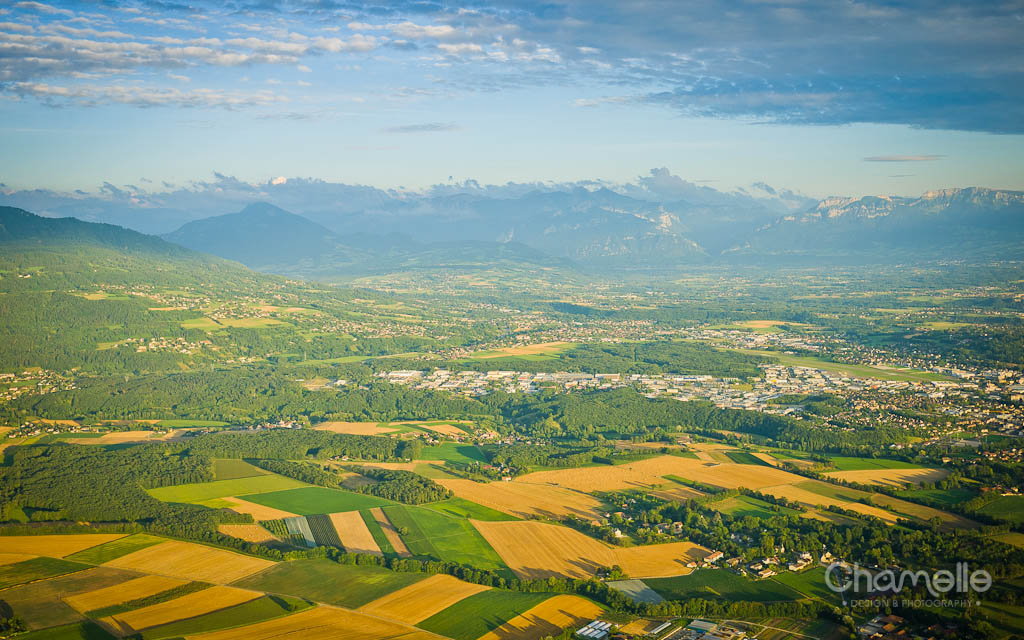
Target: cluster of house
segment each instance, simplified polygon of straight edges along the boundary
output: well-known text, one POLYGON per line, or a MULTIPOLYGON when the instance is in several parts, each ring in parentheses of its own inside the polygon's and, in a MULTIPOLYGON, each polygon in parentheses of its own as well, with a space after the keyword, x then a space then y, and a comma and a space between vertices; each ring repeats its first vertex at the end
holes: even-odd
POLYGON ((893 640, 906 638, 909 634, 905 628, 906 621, 901 617, 894 615, 880 615, 873 618, 859 627, 857 631, 860 638, 867 640, 893 640))
POLYGON ((11 400, 24 395, 43 394, 76 388, 74 378, 68 375, 45 369, 33 369, 15 373, 0 373, 0 402, 11 400))
POLYGON ((722 408, 743 409, 785 414, 797 411, 797 407, 781 406, 771 401, 781 395, 823 392, 854 392, 875 391, 891 393, 913 392, 930 396, 977 389, 975 384, 967 382, 933 381, 911 382, 907 381, 863 379, 829 372, 815 368, 777 365, 761 365, 765 377, 755 381, 751 387, 743 387, 740 379, 728 377, 718 378, 710 375, 636 374, 562 372, 535 373, 509 370, 475 371, 453 371, 448 369, 391 371, 377 374, 389 382, 419 389, 449 391, 478 397, 498 390, 510 393, 537 393, 543 390, 568 392, 585 390, 608 389, 631 386, 650 397, 670 397, 682 400, 707 400, 722 408))
POLYGON ((113 346, 134 346, 136 352, 175 352, 185 354, 191 354, 212 345, 212 340, 189 341, 182 337, 171 338, 165 337, 155 338, 129 338, 113 346))
MULTIPOLYGON (((778 556, 769 556, 747 563, 740 557, 728 558, 724 564, 737 573, 761 579, 769 578, 778 574, 785 569, 795 572, 801 571, 815 564, 815 557, 810 552, 797 552, 788 563, 784 561, 778 556)), ((826 565, 834 561, 834 556, 829 552, 824 552, 819 559, 821 564, 826 565)))

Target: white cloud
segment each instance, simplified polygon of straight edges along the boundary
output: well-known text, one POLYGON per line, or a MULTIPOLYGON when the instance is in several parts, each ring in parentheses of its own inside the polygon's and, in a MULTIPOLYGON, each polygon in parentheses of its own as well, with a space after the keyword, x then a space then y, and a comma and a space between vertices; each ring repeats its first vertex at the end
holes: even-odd
POLYGON ((474 43, 459 43, 455 44, 447 43, 442 43, 438 45, 439 49, 450 55, 458 55, 481 54, 485 51, 482 46, 474 43))
POLYGON ((379 41, 376 37, 359 34, 354 34, 352 37, 346 40, 339 38, 318 37, 313 39, 313 46, 320 50, 333 53, 346 52, 367 52, 376 49, 379 45, 379 41))
POLYGON ((84 85, 72 86, 60 86, 43 83, 20 82, 12 84, 14 92, 19 95, 36 97, 56 105, 71 102, 89 105, 115 103, 146 107, 167 106, 192 107, 213 107, 232 108, 244 106, 262 106, 287 102, 287 98, 268 91, 247 93, 210 89, 197 89, 186 91, 170 88, 113 85, 107 86, 84 85))
POLYGON ((608 96, 610 97, 588 98, 581 98, 577 99, 573 102, 573 106, 586 108, 587 107, 594 107, 606 104, 623 104, 631 101, 632 99, 626 96, 608 96))
POLYGON ((74 12, 66 9, 62 9, 38 2, 27 1, 23 2, 18 2, 13 5, 16 8, 33 10, 41 13, 53 15, 74 15, 74 12))
POLYGON ((449 25, 421 25, 408 21, 390 25, 390 29, 401 37, 413 39, 430 38, 450 38, 459 35, 458 31, 449 25))
POLYGON ((306 73, 310 73, 313 71, 312 70, 309 66, 301 64, 297 65, 296 69, 301 72, 306 73))
POLYGON ((134 37, 129 34, 119 31, 110 30, 106 31, 102 31, 91 28, 77 28, 59 24, 54 25, 47 25, 40 27, 40 31, 52 33, 55 32, 63 33, 74 36, 85 36, 95 38, 101 38, 126 39, 134 37))
POLYGON ((0 30, 10 31, 14 31, 26 33, 32 32, 34 29, 32 26, 18 23, 6 22, 0 22, 0 30))

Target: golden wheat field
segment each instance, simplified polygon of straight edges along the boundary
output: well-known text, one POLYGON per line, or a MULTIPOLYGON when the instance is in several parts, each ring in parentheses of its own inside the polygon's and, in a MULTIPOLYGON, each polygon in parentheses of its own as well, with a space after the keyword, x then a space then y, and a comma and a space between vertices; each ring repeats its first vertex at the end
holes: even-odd
POLYGON ((1021 548, 1024 548, 1024 534, 1011 532, 1011 533, 998 534, 990 537, 995 540, 1007 544, 1021 548))
POLYGON ((702 559, 709 552, 702 547, 687 542, 631 547, 614 547, 568 527, 533 521, 484 522, 473 520, 473 524, 511 569, 523 578, 545 578, 553 576, 592 577, 599 568, 618 564, 627 575, 634 577, 662 577, 683 575, 692 571, 685 566, 688 561, 702 559))
POLYGON ((801 517, 819 520, 841 525, 847 526, 856 524, 856 521, 845 516, 827 511, 815 509, 811 509, 801 514, 801 517))
POLYGON ((107 566, 191 580, 210 582, 217 584, 226 584, 263 570, 273 565, 271 561, 192 543, 176 541, 169 541, 142 549, 106 563, 107 566))
POLYGON ((359 612, 391 619, 413 625, 432 616, 462 600, 477 593, 489 590, 489 587, 465 582, 451 576, 438 574, 405 587, 372 602, 360 608, 359 612))
POLYGON ((415 472, 418 465, 424 463, 428 463, 445 464, 441 461, 416 461, 414 462, 401 463, 373 462, 359 462, 358 466, 371 467, 392 470, 415 472))
POLYGON ((549 485, 512 482, 499 482, 481 483, 470 480, 458 479, 438 479, 437 482, 454 492, 457 496, 500 511, 521 517, 534 516, 557 518, 569 515, 574 515, 590 520, 600 516, 601 502, 592 496, 580 492, 549 485))
POLYGON ((836 498, 832 498, 797 487, 789 485, 761 488, 761 492, 773 496, 790 500, 811 507, 821 506, 825 507, 832 506, 838 506, 845 509, 866 515, 877 517, 891 524, 895 523, 900 519, 898 515, 880 508, 836 498))
POLYGON ((665 500, 681 502, 706 495, 701 491, 673 483, 672 485, 663 488, 656 491, 651 491, 650 494, 665 500))
POLYGON ((931 520, 937 517, 946 527, 958 529, 972 529, 981 526, 977 522, 961 516, 903 500, 882 494, 877 494, 872 497, 875 503, 890 510, 924 520, 931 520))
POLYGON ((239 513, 243 513, 252 515, 254 520, 273 520, 291 517, 295 517, 297 514, 266 506, 250 502, 240 498, 232 496, 219 499, 230 503, 231 510, 239 513))
POLYGON ((393 433, 398 429, 380 426, 375 422, 350 422, 330 421, 320 423, 314 428, 317 430, 330 431, 336 433, 358 435, 381 435, 393 433))
POLYGON ((528 355, 538 355, 552 353, 556 353, 563 350, 568 347, 571 343, 563 342, 548 342, 529 345, 501 348, 475 354, 472 357, 480 359, 487 359, 528 355))
POLYGON ((479 640, 536 640, 557 634, 564 628, 585 624, 600 615, 603 610, 599 605, 578 596, 568 595, 559 595, 548 599, 479 638, 479 640))
POLYGON ((770 454, 766 453, 758 452, 751 452, 751 455, 773 467, 777 467, 781 464, 779 460, 770 454))
POLYGON ((567 527, 532 521, 488 522, 474 520, 473 524, 509 567, 522 578, 545 578, 553 576, 590 577, 601 567, 612 565, 610 546, 567 527))
POLYGON ((124 635, 183 619, 195 617, 230 607, 262 597, 263 593, 223 586, 214 586, 207 589, 154 605, 102 618, 101 621, 124 635))
POLYGON ((359 511, 346 512, 330 514, 330 518, 333 526, 346 551, 352 553, 357 553, 381 555, 381 550, 366 525, 359 511))
POLYGON ((689 448, 695 451, 705 451, 709 452, 714 451, 719 451, 736 450, 736 447, 732 445, 721 443, 705 442, 703 443, 693 443, 689 444, 689 448))
POLYGON ((459 437, 467 435, 466 431, 452 424, 431 424, 413 423, 418 425, 422 428, 442 435, 459 437))
POLYGON ((443 640, 441 636, 396 622, 385 620, 345 609, 327 606, 320 606, 294 614, 251 625, 220 631, 189 636, 189 640, 261 640, 305 638, 323 640, 443 640))
POLYGON ((628 623, 620 627, 619 630, 624 633, 632 635, 647 635, 663 623, 661 621, 645 619, 641 618, 628 623))
MULTIPOLYGON (((8 553, 4 552, 0 554, 0 566, 6 566, 4 565, 14 564, 37 557, 36 555, 20 553, 8 553)), ((0 537, 0 546, 4 540, 0 537)))
POLYGON ((60 558, 102 544, 125 537, 125 534, 75 534, 71 535, 6 536, 0 536, 0 548, 6 553, 20 553, 60 558))
POLYGON ((150 575, 133 579, 108 587, 69 596, 64 599, 67 604, 82 613, 157 594, 187 583, 185 581, 161 576, 150 575))
POLYGON ((151 431, 140 430, 138 431, 133 431, 113 432, 107 433, 97 438, 68 438, 66 442, 77 444, 99 445, 116 444, 121 444, 135 442, 140 442, 165 438, 168 434, 151 431))
POLYGON ((935 482, 943 479, 949 475, 949 471, 945 469, 921 469, 874 469, 832 472, 824 475, 843 481, 902 488, 907 485, 918 485, 924 482, 935 482))
POLYGON ((725 488, 738 488, 743 487, 754 489, 803 481, 802 477, 775 468, 731 463, 713 463, 705 461, 666 455, 630 463, 608 467, 590 467, 536 472, 518 477, 514 482, 533 484, 549 484, 586 492, 657 488, 664 483, 663 476, 674 475, 725 488))
POLYGON ((218 531, 223 534, 249 542, 258 543, 264 543, 278 541, 276 537, 259 524, 222 524, 218 526, 218 531))
POLYGON ((401 538, 397 530, 380 507, 369 510, 374 519, 380 526, 384 534, 388 541, 392 546, 396 554, 400 557, 410 557, 411 554, 404 542, 401 538))
POLYGON ((711 552, 707 549, 690 542, 677 542, 665 544, 649 545, 613 549, 613 564, 618 564, 626 574, 632 577, 668 577, 686 574, 692 571, 685 566, 690 561, 699 562, 711 552))

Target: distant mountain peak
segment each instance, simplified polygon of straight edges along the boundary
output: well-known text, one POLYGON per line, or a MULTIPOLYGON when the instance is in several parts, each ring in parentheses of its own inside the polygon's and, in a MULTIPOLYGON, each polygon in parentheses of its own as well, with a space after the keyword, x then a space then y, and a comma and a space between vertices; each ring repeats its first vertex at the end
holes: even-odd
POLYGON ((245 206, 238 214, 249 216, 253 216, 257 215, 264 216, 295 216, 295 215, 275 205, 265 202, 257 202, 245 206))

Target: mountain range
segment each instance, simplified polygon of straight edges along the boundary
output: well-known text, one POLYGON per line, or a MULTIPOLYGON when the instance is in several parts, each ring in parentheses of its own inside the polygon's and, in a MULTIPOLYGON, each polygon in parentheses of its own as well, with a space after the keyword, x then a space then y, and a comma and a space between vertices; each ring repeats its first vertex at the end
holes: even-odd
POLYGON ((1024 241, 1024 192, 971 188, 933 191, 916 198, 885 196, 824 199, 798 211, 784 213, 753 198, 716 199, 707 197, 661 202, 604 189, 575 188, 559 191, 536 190, 506 198, 467 193, 382 202, 363 209, 316 210, 301 216, 268 203, 253 203, 237 212, 191 220, 159 239, 111 225, 95 224, 68 218, 41 218, 9 207, 0 221, 0 242, 90 239, 112 246, 139 247, 171 253, 188 249, 232 260, 261 271, 321 280, 416 269, 477 269, 481 268, 582 269, 662 268, 690 264, 742 262, 829 261, 903 263, 917 259, 966 260, 1019 259, 1024 241))
POLYGON ((479 265, 508 261, 538 265, 576 266, 585 269, 654 267, 728 261, 836 260, 900 262, 916 259, 1017 259, 1024 242, 1024 193, 976 188, 933 191, 916 198, 882 196, 825 199, 803 211, 784 215, 754 202, 741 206, 716 203, 652 202, 603 189, 529 193, 513 199, 458 194, 410 202, 398 207, 330 214, 319 212, 303 218, 267 204, 250 205, 238 213, 192 221, 164 238, 184 246, 236 260, 258 269, 287 274, 327 278, 347 274, 436 266, 479 265))

